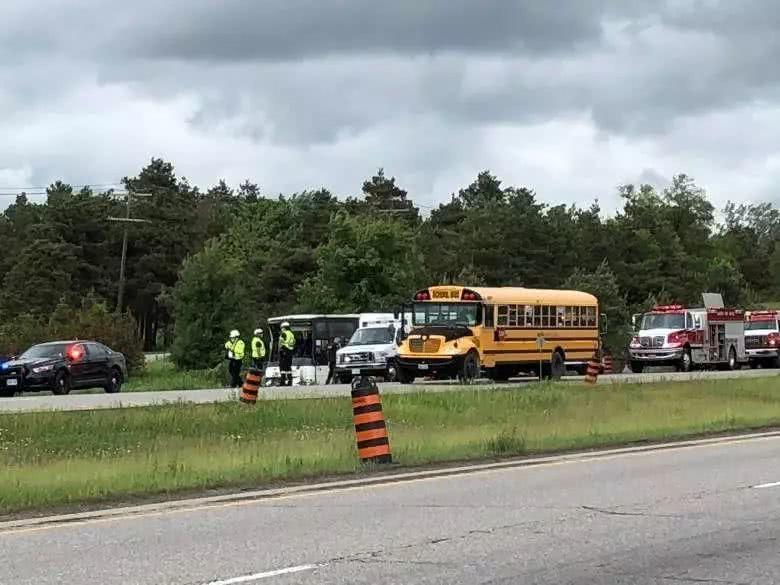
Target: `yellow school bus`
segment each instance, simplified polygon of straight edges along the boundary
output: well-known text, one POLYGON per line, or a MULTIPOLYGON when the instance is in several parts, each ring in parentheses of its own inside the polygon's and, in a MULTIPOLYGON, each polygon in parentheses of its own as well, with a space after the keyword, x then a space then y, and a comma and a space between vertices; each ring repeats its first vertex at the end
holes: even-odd
POLYGON ((558 379, 565 373, 567 364, 581 370, 588 361, 597 357, 600 351, 598 300, 592 294, 567 290, 548 290, 508 287, 496 288, 454 286, 436 286, 416 292, 412 302, 412 329, 399 347, 396 362, 398 380, 403 383, 411 383, 418 377, 457 378, 466 383, 472 382, 483 373, 495 380, 505 380, 521 371, 538 373, 540 364, 545 375, 558 379))

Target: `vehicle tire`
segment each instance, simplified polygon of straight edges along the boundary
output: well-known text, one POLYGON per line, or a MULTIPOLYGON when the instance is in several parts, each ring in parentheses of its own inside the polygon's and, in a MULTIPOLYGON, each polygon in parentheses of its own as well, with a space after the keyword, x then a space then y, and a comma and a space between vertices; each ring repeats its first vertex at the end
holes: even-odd
POLYGON ((123 383, 123 376, 121 372, 118 368, 112 368, 107 382, 104 388, 105 392, 110 394, 117 393, 121 392, 121 387, 123 383))
POLYGON ((780 356, 767 360, 766 367, 771 368, 780 368, 780 356))
POLYGON ((474 351, 470 351, 463 359, 458 371, 458 379, 461 384, 473 384, 479 379, 481 372, 480 362, 478 354, 474 351))
POLYGON ((501 382, 507 382, 514 372, 512 368, 507 366, 496 366, 488 370, 488 376, 492 381, 501 382))
POLYGON ((690 348, 685 348, 682 356, 677 365, 677 371, 682 372, 690 372, 693 368, 693 363, 690 348))
POLYGON ((415 380, 415 375, 414 371, 397 365, 396 373, 398 381, 402 384, 412 384, 415 380))
POLYGON ((644 371, 645 365, 645 364, 641 362, 632 361, 629 363, 629 367, 632 373, 639 374, 640 374, 644 371))
POLYGON ((53 394, 58 395, 66 395, 70 393, 71 387, 71 382, 69 374, 63 370, 57 373, 54 384, 52 388, 53 394))
POLYGON ((756 369, 759 367, 759 363, 758 360, 753 359, 749 361, 749 365, 750 369, 756 369))
POLYGON ((338 379, 341 384, 351 384, 352 380, 352 375, 350 374, 338 374, 338 379))
POLYGON ((5 388, 1 390, 0 391, 0 397, 5 398, 10 398, 14 397, 17 391, 5 388))
POLYGON ((397 370, 395 365, 388 365, 384 378, 384 382, 393 382, 397 381, 397 370))
POLYGON ((551 357, 550 366, 550 380, 557 381, 566 375, 566 367, 563 354, 559 351, 555 351, 551 357))
POLYGON ((733 346, 729 349, 727 365, 727 369, 732 371, 740 369, 740 365, 737 359, 736 352, 733 346))

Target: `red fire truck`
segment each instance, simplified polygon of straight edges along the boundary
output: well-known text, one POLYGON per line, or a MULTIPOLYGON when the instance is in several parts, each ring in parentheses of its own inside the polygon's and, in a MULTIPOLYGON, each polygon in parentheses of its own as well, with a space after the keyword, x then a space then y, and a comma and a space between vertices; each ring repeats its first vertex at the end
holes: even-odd
POLYGON ((748 361, 745 347, 744 314, 742 310, 723 307, 722 299, 719 294, 704 293, 704 308, 688 308, 681 305, 661 305, 642 315, 635 315, 635 325, 638 329, 629 346, 630 367, 632 371, 638 373, 648 366, 675 366, 680 371, 689 371, 696 367, 708 367, 717 366, 736 369, 748 361))
POLYGON ((750 365, 753 369, 759 366, 768 367, 780 367, 780 310, 765 310, 763 311, 752 311, 746 314, 745 329, 745 342, 750 365))

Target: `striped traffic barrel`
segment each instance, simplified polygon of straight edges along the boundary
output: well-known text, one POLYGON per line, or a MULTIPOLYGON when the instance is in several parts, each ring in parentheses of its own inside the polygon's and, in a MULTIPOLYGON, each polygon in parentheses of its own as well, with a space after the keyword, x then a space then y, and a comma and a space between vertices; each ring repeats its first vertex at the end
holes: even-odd
POLYGON ((351 392, 353 411, 353 420, 356 436, 358 455, 362 462, 385 463, 392 463, 389 440, 378 387, 370 377, 360 376, 354 379, 352 383, 351 392))
POLYGON ((259 390, 262 380, 262 372, 258 369, 250 368, 246 374, 240 395, 240 402, 247 404, 256 404, 258 397, 259 390))
POLYGON ((588 362, 585 379, 585 383, 594 384, 598 381, 597 380, 601 368, 601 364, 594 360, 588 362))

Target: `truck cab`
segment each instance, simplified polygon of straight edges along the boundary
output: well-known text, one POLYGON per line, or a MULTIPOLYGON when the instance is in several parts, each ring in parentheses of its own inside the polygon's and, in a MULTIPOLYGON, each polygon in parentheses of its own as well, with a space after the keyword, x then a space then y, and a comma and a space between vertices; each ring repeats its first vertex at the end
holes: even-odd
POLYGON ((780 310, 769 310, 765 311, 752 311, 746 314, 745 325, 745 345, 749 363, 752 368, 763 367, 770 367, 775 368, 780 367, 780 310))
POLYGON ((375 314, 361 316, 360 326, 345 345, 336 352, 336 375, 341 383, 349 383, 354 376, 363 375, 375 376, 392 382, 396 377, 395 359, 397 355, 397 346, 403 335, 403 328, 402 321, 394 318, 393 314, 375 314))
POLYGON ((701 346, 703 335, 702 321, 706 309, 690 309, 680 305, 657 305, 649 312, 633 316, 637 330, 629 345, 630 369, 635 373, 641 373, 647 366, 674 366, 680 371, 689 371, 693 363, 693 352, 701 346))

